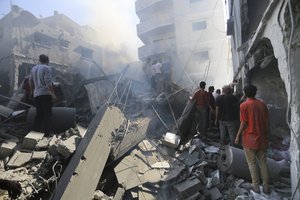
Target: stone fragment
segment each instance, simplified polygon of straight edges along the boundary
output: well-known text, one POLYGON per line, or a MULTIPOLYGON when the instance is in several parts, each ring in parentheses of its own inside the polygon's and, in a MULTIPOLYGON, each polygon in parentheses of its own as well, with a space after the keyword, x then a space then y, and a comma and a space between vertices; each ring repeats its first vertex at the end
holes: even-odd
POLYGON ((52 138, 45 137, 40 140, 38 142, 35 148, 38 150, 42 149, 46 149, 50 147, 49 146, 50 141, 52 138))
POLYGON ((213 200, 217 200, 222 198, 223 196, 220 192, 218 188, 216 187, 214 187, 208 190, 205 190, 205 193, 210 196, 210 199, 213 200))
POLYGON ((162 162, 157 162, 152 165, 151 164, 151 168, 158 169, 156 168, 161 169, 169 169, 170 168, 170 164, 168 162, 164 161, 162 162))
POLYGON ((4 158, 8 156, 12 156, 10 155, 12 154, 14 150, 17 145, 17 142, 9 140, 4 142, 3 142, 0 147, 0 158, 4 158))
POLYGON ((184 165, 179 165, 177 166, 176 166, 168 172, 167 177, 166 175, 164 179, 163 180, 163 181, 167 182, 171 181, 170 182, 174 180, 178 180, 179 175, 184 171, 185 167, 184 165))
POLYGON ((143 176, 138 173, 138 169, 139 170, 137 165, 136 160, 133 156, 129 155, 122 159, 122 160, 114 169, 115 173, 119 183, 120 184, 124 185, 124 187, 128 190, 137 186, 144 184, 147 181, 145 181, 143 176))
POLYGON ((42 137, 43 139, 44 133, 36 132, 37 131, 32 131, 30 132, 24 137, 22 145, 22 148, 27 149, 33 150, 37 144, 40 139, 41 141, 42 137))
POLYGON ((177 148, 180 142, 180 137, 177 135, 169 132, 168 131, 164 137, 163 144, 165 144, 165 145, 175 149, 176 148, 177 148))
POLYGON ((191 177, 185 180, 185 181, 180 183, 173 186, 177 193, 178 193, 179 197, 183 198, 187 198, 191 196, 192 196, 198 192, 202 189, 202 185, 200 181, 200 180, 195 177, 191 177))
POLYGON ((18 151, 16 151, 9 161, 6 166, 9 167, 20 167, 24 165, 29 161, 31 160, 32 154, 33 153, 26 153, 18 151))
POLYGON ((32 155, 32 159, 41 160, 45 159, 47 154, 47 151, 33 151, 32 155))
POLYGON ((155 169, 150 169, 152 170, 149 170, 144 173, 144 177, 145 181, 149 182, 150 183, 155 183, 160 182, 163 176, 163 172, 155 169))
POLYGON ((57 152, 61 154, 64 158, 68 158, 69 157, 73 154, 76 149, 76 147, 79 143, 80 138, 77 136, 74 135, 72 136, 66 140, 64 141, 60 144, 58 144, 57 148, 57 152))

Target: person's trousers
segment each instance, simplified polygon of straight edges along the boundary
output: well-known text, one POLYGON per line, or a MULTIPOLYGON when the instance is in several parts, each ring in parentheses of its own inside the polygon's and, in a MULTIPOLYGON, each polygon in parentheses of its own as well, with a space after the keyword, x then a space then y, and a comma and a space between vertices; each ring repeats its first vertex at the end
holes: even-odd
POLYGON ((204 107, 202 108, 197 108, 197 112, 196 110, 198 116, 197 117, 198 126, 198 130, 200 133, 201 134, 205 135, 207 134, 208 124, 208 108, 204 107))
POLYGON ((219 123, 220 135, 221 144, 223 145, 227 144, 227 133, 228 133, 230 141, 230 145, 233 146, 235 145, 235 137, 239 127, 239 121, 236 120, 232 121, 221 121, 220 119, 219 123))
POLYGON ((258 187, 259 185, 260 180, 259 173, 257 167, 257 161, 258 161, 260 169, 260 172, 264 187, 268 187, 269 185, 269 176, 267 162, 266 154, 266 150, 257 150, 244 148, 245 155, 249 168, 252 180, 252 184, 254 187, 258 187))
POLYGON ((47 136, 49 134, 50 128, 51 127, 49 127, 52 114, 52 99, 51 95, 43 95, 35 97, 36 112, 35 123, 35 129, 38 131, 44 132, 47 136))

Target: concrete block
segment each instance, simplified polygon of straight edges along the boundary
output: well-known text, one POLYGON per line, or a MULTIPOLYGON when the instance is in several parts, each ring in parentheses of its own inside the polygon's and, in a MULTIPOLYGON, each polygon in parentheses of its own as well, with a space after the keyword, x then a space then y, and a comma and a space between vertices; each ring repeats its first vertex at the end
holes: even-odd
POLYGON ((177 148, 180 142, 180 136, 177 135, 169 132, 167 132, 164 137, 163 144, 165 144, 165 145, 175 149, 176 148, 177 148))
POLYGON ((50 140, 53 138, 43 137, 45 138, 43 138, 40 140, 38 142, 35 148, 38 150, 43 149, 48 149, 49 147, 50 140))
POLYGON ((185 180, 185 181, 173 186, 177 193, 178 193, 179 197, 183 198, 187 198, 194 195, 195 194, 201 190, 202 190, 202 185, 199 179, 195 177, 191 177, 185 180))
POLYGON ((157 162, 151 165, 151 168, 158 169, 169 169, 170 168, 170 164, 166 161, 161 161, 163 162, 157 162))
POLYGON ((61 140, 58 139, 56 135, 55 135, 50 139, 49 143, 49 147, 48 151, 51 155, 56 156, 60 154, 57 152, 58 144, 61 143, 61 140))
POLYGON ((32 154, 33 153, 23 153, 25 152, 16 151, 9 161, 6 165, 8 167, 20 167, 24 165, 31 160, 32 154))
POLYGON ((47 154, 47 151, 33 151, 32 155, 32 159, 41 160, 45 159, 47 154))
POLYGON ((222 198, 223 196, 220 192, 218 188, 216 187, 214 187, 208 190, 205 190, 204 194, 205 193, 207 195, 209 195, 211 200, 217 200, 222 198))
POLYGON ((43 139, 44 133, 36 132, 37 131, 32 131, 30 132, 24 137, 22 145, 22 148, 27 149, 33 150, 37 144, 40 139, 41 141, 42 137, 43 139))
POLYGON ((12 156, 10 155, 12 154, 14 150, 17 145, 17 142, 12 141, 8 140, 1 144, 0 149, 0 158, 4 158, 8 156, 12 156))
POLYGON ((200 195, 201 195, 200 192, 198 192, 193 195, 187 198, 184 199, 186 200, 198 200, 200 195))
POLYGON ((76 148, 79 143, 80 139, 78 136, 74 135, 72 136, 66 140, 64 141, 60 144, 58 144, 57 148, 57 152, 61 154, 64 158, 68 158, 69 157, 75 152, 76 148))
POLYGON ((119 184, 123 184, 126 189, 128 190, 137 186, 144 184, 147 181, 145 181, 143 176, 138 173, 138 169, 139 170, 135 159, 133 156, 129 155, 124 158, 123 159, 114 169, 116 176, 118 180, 119 184))
POLYGON ((174 180, 178 180, 179 175, 184 171, 185 167, 184 165, 178 165, 176 166, 172 169, 171 169, 167 175, 163 180, 163 181, 168 182, 170 182, 174 180))

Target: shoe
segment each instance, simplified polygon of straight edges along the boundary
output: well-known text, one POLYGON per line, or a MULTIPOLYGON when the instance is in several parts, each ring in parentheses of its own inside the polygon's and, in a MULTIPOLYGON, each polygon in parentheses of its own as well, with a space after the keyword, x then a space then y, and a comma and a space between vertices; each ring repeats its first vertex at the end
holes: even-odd
POLYGON ((250 189, 257 193, 260 193, 260 189, 259 186, 251 186, 251 188, 250 189))
POLYGON ((263 186, 263 192, 266 194, 270 194, 271 192, 269 186, 263 186))

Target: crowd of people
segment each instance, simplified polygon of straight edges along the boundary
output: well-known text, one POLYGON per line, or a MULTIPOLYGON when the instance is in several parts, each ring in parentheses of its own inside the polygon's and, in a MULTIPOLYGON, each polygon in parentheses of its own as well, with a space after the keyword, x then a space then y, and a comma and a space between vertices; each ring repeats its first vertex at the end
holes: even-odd
POLYGON ((255 98, 257 88, 253 85, 244 86, 242 99, 238 95, 234 94, 235 81, 231 84, 223 86, 222 91, 218 89, 214 94, 214 87, 212 86, 208 87, 208 91, 205 90, 206 84, 204 81, 200 81, 199 88, 194 94, 191 100, 195 102, 196 110, 194 118, 194 122, 191 128, 195 135, 209 137, 209 128, 213 125, 218 127, 220 134, 220 141, 222 145, 230 144, 232 146, 240 146, 242 143, 252 180, 252 190, 259 193, 260 191, 259 185, 260 181, 260 174, 263 183, 263 193, 270 194, 268 169, 267 164, 266 151, 268 143, 269 125, 268 109, 265 103, 255 98), (260 173, 257 171, 257 163, 260 167, 260 173))
POLYGON ((170 92, 170 85, 172 77, 171 78, 172 72, 172 61, 170 56, 162 61, 162 59, 158 59, 152 60, 149 57, 144 64, 143 69, 152 88, 154 90, 159 94, 163 92, 170 92))

